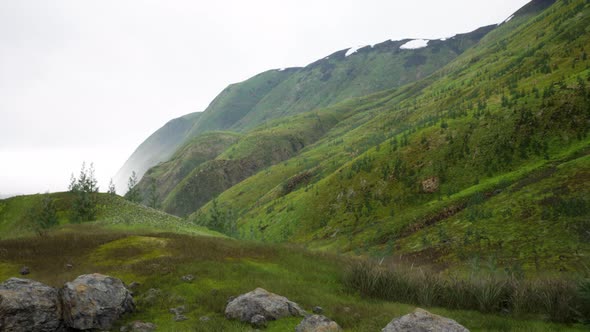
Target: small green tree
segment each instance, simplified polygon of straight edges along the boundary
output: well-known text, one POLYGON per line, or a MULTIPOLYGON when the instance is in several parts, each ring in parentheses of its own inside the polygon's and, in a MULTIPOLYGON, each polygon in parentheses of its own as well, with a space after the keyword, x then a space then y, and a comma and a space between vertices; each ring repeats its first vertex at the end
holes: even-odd
POLYGON ((150 181, 149 189, 147 197, 147 202, 149 207, 156 209, 158 207, 159 193, 158 195, 156 181, 154 178, 151 178, 150 181))
POLYGON ((108 190, 108 194, 114 195, 118 194, 116 192, 116 189, 115 184, 114 184, 112 179, 110 179, 108 190))
POLYGON ((98 190, 97 181, 95 177, 94 165, 91 163, 89 168, 86 168, 85 161, 82 165, 77 181, 72 175, 69 186, 70 192, 74 193, 76 197, 75 197, 72 208, 72 218, 74 222, 94 221, 96 217, 96 203, 98 190))
POLYGON ((137 203, 141 202, 141 196, 138 188, 137 187, 138 179, 135 171, 133 171, 128 181, 128 190, 125 196, 126 199, 132 202, 137 203))
POLYGON ((27 216, 35 232, 40 236, 44 236, 48 229, 58 224, 58 221, 55 204, 53 198, 46 194, 41 203, 41 205, 28 211, 27 216))

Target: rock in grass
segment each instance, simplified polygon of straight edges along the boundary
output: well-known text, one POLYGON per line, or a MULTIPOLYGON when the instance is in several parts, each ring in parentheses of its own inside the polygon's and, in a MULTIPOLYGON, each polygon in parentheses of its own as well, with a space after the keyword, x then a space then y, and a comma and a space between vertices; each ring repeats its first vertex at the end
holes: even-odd
POLYGON ((320 315, 312 315, 304 318, 300 324, 296 327, 295 332, 335 332, 342 331, 341 327, 335 322, 324 316, 320 315))
POLYGON ((20 269, 19 273, 23 276, 30 274, 30 268, 26 266, 24 266, 20 269))
POLYGON ((133 332, 150 332, 154 331, 158 328, 157 327, 154 323, 138 321, 135 321, 130 324, 126 330, 126 331, 133 332))
POLYGON ((250 322, 253 328, 258 328, 256 329, 262 328, 266 328, 267 326, 267 319, 263 316, 258 314, 253 316, 250 322))
POLYGON ((130 290, 132 290, 140 286, 141 284, 135 281, 132 282, 126 287, 130 290))
POLYGON ((284 297, 267 291, 261 288, 258 288, 253 291, 239 296, 228 303, 226 307, 225 314, 226 318, 239 320, 243 322, 250 323, 252 319, 255 315, 260 315, 269 320, 274 320, 285 317, 298 316, 303 316, 306 312, 300 308, 298 304, 291 301, 284 297))
POLYGON ((323 313, 323 308, 319 306, 314 306, 316 307, 313 307, 312 311, 314 314, 318 314, 319 315, 323 313))
POLYGON ((27 279, 11 278, 0 285, 0 331, 24 331, 39 332, 60 331, 62 327, 60 303, 57 290, 39 282, 27 279))
POLYGON ((195 278, 195 276, 191 274, 187 274, 189 275, 182 276, 181 279, 182 281, 187 282, 192 282, 195 278))
POLYGON ((135 305, 132 296, 120 279, 98 274, 89 274, 80 276, 73 281, 65 284, 61 291, 63 307, 63 317, 66 325, 75 329, 85 330, 90 329, 99 329, 106 330, 111 329, 113 323, 125 313, 131 312, 135 309, 135 305))
POLYGON ((175 315, 174 317, 174 321, 179 322, 179 321, 183 321, 188 319, 184 314, 186 311, 186 307, 184 306, 180 306, 178 307, 169 309, 169 312, 175 315))
POLYGON ((381 331, 384 332, 404 332, 427 331, 454 332, 468 332, 470 331, 452 319, 447 318, 433 314, 423 309, 417 308, 413 313, 394 319, 381 331))

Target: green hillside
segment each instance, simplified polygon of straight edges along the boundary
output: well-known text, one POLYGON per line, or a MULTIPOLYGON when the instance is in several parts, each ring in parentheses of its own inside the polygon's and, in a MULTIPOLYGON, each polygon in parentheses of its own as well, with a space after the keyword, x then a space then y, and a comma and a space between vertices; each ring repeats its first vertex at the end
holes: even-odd
POLYGON ((125 193, 127 189, 127 181, 134 170, 140 178, 150 167, 162 162, 167 161, 174 153, 178 147, 182 145, 185 141, 188 133, 194 124, 199 120, 201 113, 193 113, 171 120, 147 138, 133 153, 118 172, 113 179, 114 183, 121 194, 125 193))
MULTIPOLYGON (((129 159, 117 174, 116 183, 119 188, 126 188, 126 181, 133 170, 141 177, 149 168, 169 159, 177 149, 202 133, 219 130, 230 130, 238 132, 248 131, 269 120, 314 110, 319 107, 325 107, 352 97, 362 96, 379 91, 401 86, 427 76, 451 61, 486 35, 495 26, 488 26, 466 34, 460 34, 448 40, 430 40, 430 47, 421 49, 403 49, 399 47, 411 40, 388 41, 372 46, 364 47, 347 56, 347 49, 336 52, 303 68, 289 68, 282 70, 271 70, 257 75, 243 82, 230 85, 219 94, 199 117, 192 118, 191 122, 184 121, 182 129, 170 133, 170 125, 165 126, 148 138, 129 159), (154 144, 155 138, 172 142, 167 147, 166 153, 162 153, 158 144, 154 144), (188 130, 184 124, 192 126, 188 130)), ((157 179, 161 184, 164 179, 157 179)))
POLYGON ((490 33, 477 45, 428 78, 393 91, 353 100, 313 114, 355 107, 354 115, 340 121, 314 144, 307 146, 296 156, 254 175, 228 190, 189 218, 206 226, 213 221, 230 231, 236 229, 240 237, 277 242, 288 241, 306 243, 310 247, 388 257, 466 270, 486 265, 493 269, 520 269, 531 272, 555 273, 584 270, 590 248, 586 232, 590 206, 588 191, 590 95, 589 45, 590 5, 584 1, 559 2, 541 13, 536 11, 548 3, 540 1, 525 7, 519 14, 490 33))
POLYGON ((71 192, 59 193, 18 196, 6 199, 0 201, 0 239, 4 239, 33 236, 37 234, 38 224, 36 223, 39 213, 43 206, 43 201, 48 198, 52 200, 57 218, 57 225, 46 231, 55 231, 76 232, 81 226, 107 230, 128 231, 164 231, 207 236, 222 236, 221 234, 187 222, 179 218, 154 209, 132 203, 118 196, 106 194, 96 194, 96 204, 97 212, 96 221, 79 223, 73 222, 72 208, 75 197, 71 192))

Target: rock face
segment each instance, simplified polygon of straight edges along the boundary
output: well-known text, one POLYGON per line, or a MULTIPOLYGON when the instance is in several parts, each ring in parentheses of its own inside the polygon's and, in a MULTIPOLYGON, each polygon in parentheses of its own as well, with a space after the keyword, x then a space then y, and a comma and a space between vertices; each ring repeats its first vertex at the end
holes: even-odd
POLYGON ((306 312, 300 308, 299 305, 282 296, 271 293, 261 288, 254 289, 254 291, 241 295, 234 299, 230 300, 226 307, 225 316, 229 319, 234 319, 249 323, 251 322, 253 316, 260 315, 269 320, 274 320, 285 317, 296 316, 302 316, 306 312))
POLYGON ((432 314, 422 309, 418 308, 412 313, 393 320, 381 331, 384 332, 428 332, 432 331, 449 332, 468 332, 470 331, 455 321, 444 317, 432 314))
POLYGON ((107 330, 111 328, 113 323, 125 313, 133 311, 135 307, 132 296, 119 279, 99 274, 81 275, 73 281, 66 283, 61 291, 63 307, 63 316, 64 320, 69 327, 82 330, 91 329, 98 329, 107 330))
POLYGON ((439 189, 440 183, 440 179, 437 177, 432 177, 422 181, 422 190, 426 193, 433 193, 438 191, 439 189))
POLYGON ((300 324, 296 327, 295 332, 337 332, 342 331, 341 327, 335 322, 324 316, 320 315, 311 315, 304 318, 300 324))
POLYGON ((57 290, 41 283, 27 279, 11 278, 0 285, 0 331, 24 331, 39 332, 60 331, 62 327, 60 303, 57 290))

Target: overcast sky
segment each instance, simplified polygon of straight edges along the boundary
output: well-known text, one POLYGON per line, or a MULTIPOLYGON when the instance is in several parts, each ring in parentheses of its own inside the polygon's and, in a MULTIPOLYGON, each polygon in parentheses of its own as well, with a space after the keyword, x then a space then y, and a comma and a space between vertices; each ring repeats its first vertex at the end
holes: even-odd
POLYGON ((241 81, 267 69, 305 65, 336 51, 353 46, 378 43, 389 39, 418 38, 436 39, 470 31, 482 26, 502 22, 528 0, 423 0, 403 1, 381 0, 249 0, 186 1, 114 0, 87 1, 79 0, 0 0, 0 193, 31 193, 66 190, 70 173, 77 173, 83 161, 94 162, 101 190, 105 190, 109 180, 139 144, 150 134, 169 120, 187 113, 204 110, 211 100, 228 84, 241 81))

